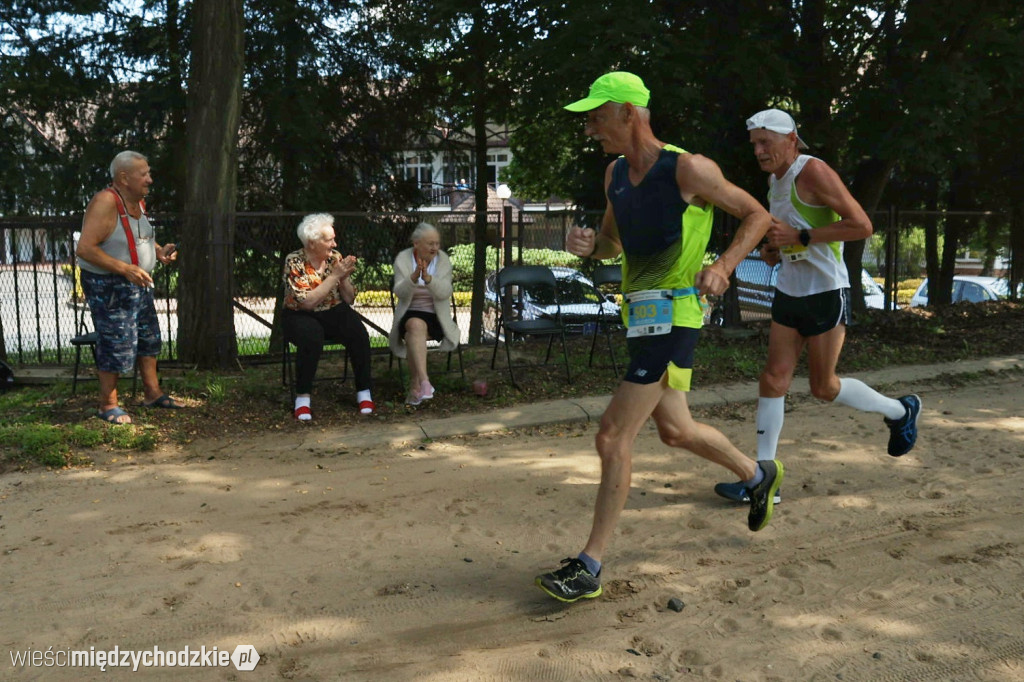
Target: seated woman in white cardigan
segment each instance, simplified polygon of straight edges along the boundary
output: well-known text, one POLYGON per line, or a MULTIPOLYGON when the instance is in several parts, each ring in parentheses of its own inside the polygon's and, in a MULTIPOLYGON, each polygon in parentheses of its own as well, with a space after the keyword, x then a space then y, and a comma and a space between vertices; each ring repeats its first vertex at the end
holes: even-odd
POLYGON ((410 382, 406 402, 411 405, 418 405, 424 400, 434 398, 434 389, 429 380, 426 361, 428 340, 440 341, 440 350, 453 351, 459 344, 460 333, 450 313, 450 299, 453 292, 451 263, 447 254, 440 250, 440 234, 434 226, 428 223, 420 223, 414 230, 411 237, 413 246, 398 253, 394 263, 394 292, 398 300, 389 340, 390 349, 398 358, 407 358, 410 372, 410 382))

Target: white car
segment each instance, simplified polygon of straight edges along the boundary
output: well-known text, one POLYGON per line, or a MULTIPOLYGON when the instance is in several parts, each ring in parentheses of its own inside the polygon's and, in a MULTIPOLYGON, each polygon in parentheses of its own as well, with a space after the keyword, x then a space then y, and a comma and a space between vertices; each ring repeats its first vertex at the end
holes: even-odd
MULTIPOLYGON (((1007 280, 1000 278, 981 276, 955 275, 953 279, 952 303, 967 302, 980 302, 1000 300, 1009 297, 1009 288, 1007 280)), ((911 307, 927 306, 929 302, 928 283, 927 277, 913 295, 910 302, 911 307)))
MULTIPOLYGON (((575 269, 559 266, 550 267, 555 276, 562 317, 567 333, 571 334, 590 333, 598 319, 615 320, 620 318, 620 307, 614 300, 614 296, 605 296, 590 279, 575 269)), ((526 291, 521 319, 528 320, 554 317, 556 309, 550 290, 526 291)), ((484 336, 493 339, 493 331, 496 325, 496 310, 499 298, 495 291, 496 275, 490 272, 485 281, 484 320, 484 336)))

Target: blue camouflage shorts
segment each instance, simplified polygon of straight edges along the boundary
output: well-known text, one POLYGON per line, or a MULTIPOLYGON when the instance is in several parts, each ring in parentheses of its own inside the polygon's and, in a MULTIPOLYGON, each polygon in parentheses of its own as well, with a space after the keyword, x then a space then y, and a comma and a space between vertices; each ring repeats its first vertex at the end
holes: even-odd
POLYGON ((161 348, 161 336, 153 298, 152 289, 132 284, 123 276, 111 274, 97 274, 81 270, 82 288, 91 311, 93 322, 99 338, 96 347, 97 368, 101 371, 122 374, 132 370, 137 356, 154 357, 159 355, 161 348))

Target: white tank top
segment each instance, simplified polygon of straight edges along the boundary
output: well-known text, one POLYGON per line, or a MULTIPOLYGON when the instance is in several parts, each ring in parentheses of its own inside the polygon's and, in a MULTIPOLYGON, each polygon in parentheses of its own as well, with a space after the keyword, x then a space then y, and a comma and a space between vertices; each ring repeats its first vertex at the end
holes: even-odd
MULTIPOLYGON (((776 285, 777 289, 790 296, 803 296, 850 287, 848 271, 843 261, 843 242, 817 242, 807 248, 808 257, 802 260, 792 261, 782 258, 776 285)), ((842 218, 829 207, 808 205, 801 201, 797 193, 795 181, 807 162, 816 157, 800 155, 780 179, 771 173, 769 195, 770 211, 772 215, 798 229, 812 229, 837 222, 842 218)))

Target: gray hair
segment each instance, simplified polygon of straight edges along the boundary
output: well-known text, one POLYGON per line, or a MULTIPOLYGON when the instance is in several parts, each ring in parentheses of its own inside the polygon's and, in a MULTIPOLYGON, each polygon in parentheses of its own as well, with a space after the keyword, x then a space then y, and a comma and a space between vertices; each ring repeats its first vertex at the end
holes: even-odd
POLYGON ((409 240, 414 244, 429 232, 433 232, 440 236, 439 230, 432 224, 425 222, 420 222, 413 231, 409 240))
POLYGON ((298 237, 304 246, 307 246, 310 241, 321 238, 325 228, 332 228, 334 223, 334 217, 330 214, 324 213, 306 215, 299 224, 297 230, 298 237))
MULTIPOLYGON (((632 105, 634 109, 637 113, 640 120, 646 122, 650 122, 650 109, 644 106, 632 105)), ((617 114, 623 106, 623 103, 609 101, 608 104, 612 104, 617 114)))
POLYGON ((110 168, 111 180, 115 179, 118 172, 129 169, 134 164, 140 161, 146 162, 147 158, 143 155, 134 151, 127 150, 121 152, 116 155, 111 163, 110 168))

